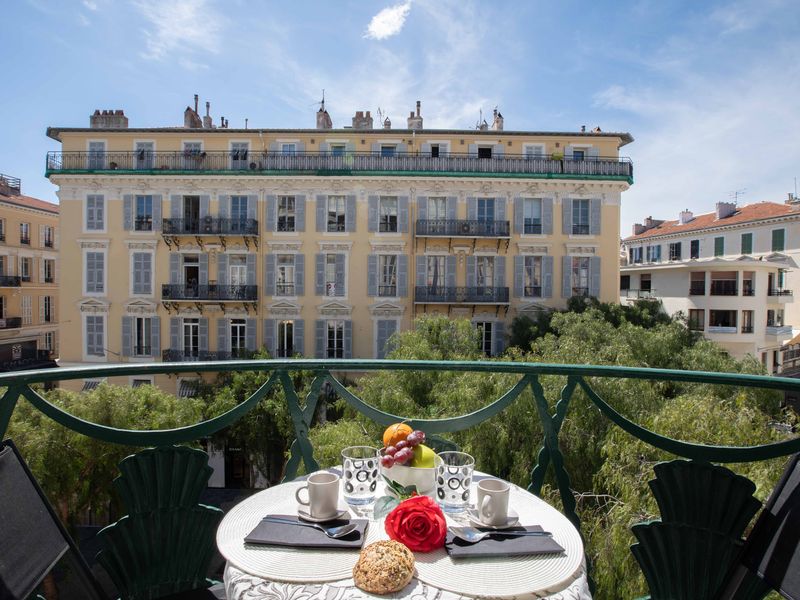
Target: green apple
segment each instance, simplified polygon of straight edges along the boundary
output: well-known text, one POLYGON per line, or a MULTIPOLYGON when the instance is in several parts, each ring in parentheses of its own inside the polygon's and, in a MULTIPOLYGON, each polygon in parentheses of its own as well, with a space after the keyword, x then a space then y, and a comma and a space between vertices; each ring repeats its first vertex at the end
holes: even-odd
POLYGON ((430 448, 422 444, 420 444, 413 449, 413 457, 410 466, 417 468, 434 468, 434 462, 435 452, 430 448))

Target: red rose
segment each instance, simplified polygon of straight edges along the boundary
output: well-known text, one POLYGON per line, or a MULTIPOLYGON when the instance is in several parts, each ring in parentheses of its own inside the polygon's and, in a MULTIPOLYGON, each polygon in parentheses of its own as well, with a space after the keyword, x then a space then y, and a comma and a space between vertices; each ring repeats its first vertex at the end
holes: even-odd
POLYGON ((429 496, 419 495, 403 501, 386 516, 385 523, 385 529, 390 538, 404 544, 412 551, 428 552, 444 546, 447 529, 445 518, 439 506, 429 496))

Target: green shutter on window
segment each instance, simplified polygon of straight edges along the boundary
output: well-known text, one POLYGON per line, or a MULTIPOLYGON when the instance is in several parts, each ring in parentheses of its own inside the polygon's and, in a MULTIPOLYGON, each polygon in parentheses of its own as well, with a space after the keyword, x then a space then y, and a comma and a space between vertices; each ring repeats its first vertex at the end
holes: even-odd
POLYGON ((785 229, 777 229, 772 231, 772 251, 784 251, 785 247, 785 229))
POLYGON ((741 254, 752 254, 753 238, 753 233, 743 233, 741 237, 741 254))
POLYGON ((724 237, 716 237, 714 241, 714 256, 724 256, 724 237))

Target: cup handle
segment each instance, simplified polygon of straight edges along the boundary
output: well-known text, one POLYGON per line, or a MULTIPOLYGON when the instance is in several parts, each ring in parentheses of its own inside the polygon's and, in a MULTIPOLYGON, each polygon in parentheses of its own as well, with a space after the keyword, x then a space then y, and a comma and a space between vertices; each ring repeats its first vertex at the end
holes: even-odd
POLYGON ((295 494, 297 502, 302 505, 310 506, 310 498, 304 501, 299 494, 304 490, 308 493, 308 484, 297 489, 295 494))
POLYGON ((482 521, 487 521, 491 519, 494 511, 491 511, 492 498, 489 496, 485 496, 482 501, 479 513, 482 521))

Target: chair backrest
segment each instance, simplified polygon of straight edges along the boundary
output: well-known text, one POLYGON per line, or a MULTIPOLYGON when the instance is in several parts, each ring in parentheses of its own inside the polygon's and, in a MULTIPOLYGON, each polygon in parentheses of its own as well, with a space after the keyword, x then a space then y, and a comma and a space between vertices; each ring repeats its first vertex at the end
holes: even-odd
POLYGON ((198 504, 200 494, 205 487, 212 471, 207 463, 208 457, 204 452, 184 447, 163 447, 145 450, 122 460, 120 464, 122 475, 113 482, 129 511, 128 515, 97 533, 103 548, 96 557, 110 576, 122 598, 130 600, 151 599, 207 586, 206 575, 215 547, 215 533, 223 514, 218 508, 198 504))
POLYGON ((69 560, 84 592, 84 598, 99 599, 104 597, 85 562, 72 539, 64 528, 18 451, 9 439, 0 444, 0 555, 0 598, 25 600, 30 596, 57 562, 63 558, 69 560))

